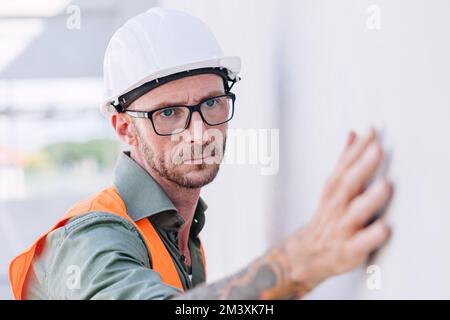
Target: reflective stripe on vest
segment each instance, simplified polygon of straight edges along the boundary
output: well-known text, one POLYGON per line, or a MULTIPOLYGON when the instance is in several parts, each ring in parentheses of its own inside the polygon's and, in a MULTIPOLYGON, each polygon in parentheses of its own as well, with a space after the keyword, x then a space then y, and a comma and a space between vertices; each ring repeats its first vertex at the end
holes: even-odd
MULTIPOLYGON (((78 203, 68 211, 64 217, 54 226, 40 237, 33 245, 12 260, 9 269, 9 276, 12 289, 15 299, 24 299, 24 288, 28 273, 34 259, 45 239, 48 234, 56 229, 65 225, 71 218, 91 212, 98 211, 114 214, 126 219, 135 225, 143 237, 150 255, 152 263, 152 269, 160 274, 164 283, 178 288, 183 291, 182 283, 170 254, 153 226, 147 218, 142 219, 135 222, 127 215, 125 205, 118 192, 115 187, 111 187, 104 190, 92 197, 78 203)), ((200 246, 205 272, 205 280, 206 278, 206 261, 202 244, 200 246)))

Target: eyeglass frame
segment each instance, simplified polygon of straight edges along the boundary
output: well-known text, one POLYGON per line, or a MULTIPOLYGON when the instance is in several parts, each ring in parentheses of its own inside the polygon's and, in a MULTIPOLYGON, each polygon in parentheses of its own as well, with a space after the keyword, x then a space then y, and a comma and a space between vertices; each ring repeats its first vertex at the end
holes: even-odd
POLYGON ((198 103, 194 105, 175 105, 162 107, 154 110, 149 111, 129 110, 124 110, 123 112, 135 118, 149 119, 151 123, 155 133, 160 136, 170 136, 182 133, 189 127, 192 117, 193 112, 198 112, 201 117, 203 122, 210 126, 217 126, 229 122, 233 118, 234 114, 234 106, 236 98, 235 94, 231 92, 228 92, 222 95, 215 96, 203 99, 198 103), (184 128, 179 132, 176 133, 162 134, 157 131, 152 117, 154 113, 166 109, 175 108, 179 108, 182 107, 189 109, 189 115, 184 128), (230 117, 225 121, 215 124, 211 124, 206 121, 202 113, 201 109, 201 105, 209 100, 216 99, 222 97, 230 97, 232 101, 232 112, 230 117))

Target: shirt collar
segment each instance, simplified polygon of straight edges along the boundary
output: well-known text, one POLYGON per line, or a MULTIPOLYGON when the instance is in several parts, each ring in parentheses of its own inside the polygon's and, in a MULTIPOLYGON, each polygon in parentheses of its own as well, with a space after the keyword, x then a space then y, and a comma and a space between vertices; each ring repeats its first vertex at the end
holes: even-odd
MULTIPOLYGON (((163 190, 150 174, 131 158, 129 152, 122 152, 119 157, 115 172, 114 184, 126 206, 127 214, 135 221, 148 217, 157 225, 168 231, 177 231, 185 222, 175 206, 163 190)), ((208 206, 200 196, 197 204, 190 232, 195 236, 199 234, 204 225, 205 221, 204 213, 208 206)))

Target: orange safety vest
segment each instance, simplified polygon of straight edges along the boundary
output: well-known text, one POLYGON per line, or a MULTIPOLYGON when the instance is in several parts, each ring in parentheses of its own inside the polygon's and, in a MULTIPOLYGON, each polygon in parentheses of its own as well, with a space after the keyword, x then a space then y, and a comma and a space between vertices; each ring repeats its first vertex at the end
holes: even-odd
MULTIPOLYGON (((99 211, 118 215, 126 219, 134 224, 144 238, 146 245, 152 259, 152 269, 160 274, 164 283, 178 288, 183 291, 182 283, 170 254, 153 226, 147 218, 144 218, 135 222, 127 214, 125 205, 118 192, 115 187, 111 187, 104 190, 92 197, 78 203, 68 211, 64 217, 54 226, 40 237, 32 246, 13 259, 9 268, 9 276, 13 294, 16 299, 24 299, 24 288, 28 272, 31 266, 33 259, 37 254, 47 235, 54 230, 63 226, 72 218, 93 211, 99 211)), ((202 244, 200 247, 205 267, 205 279, 206 277, 206 267, 204 250, 202 244)))

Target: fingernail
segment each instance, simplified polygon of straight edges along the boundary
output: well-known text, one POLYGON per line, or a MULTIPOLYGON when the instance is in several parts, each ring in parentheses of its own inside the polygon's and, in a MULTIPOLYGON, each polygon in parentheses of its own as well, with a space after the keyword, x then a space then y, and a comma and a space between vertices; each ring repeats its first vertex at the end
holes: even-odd
POLYGON ((362 135, 366 138, 368 138, 375 134, 375 128, 373 126, 370 126, 364 131, 364 135, 362 135))
POLYGON ((367 151, 368 155, 370 158, 374 158, 378 157, 379 153, 380 153, 380 149, 377 144, 373 143, 369 146, 369 150, 367 151))
POLYGON ((379 233, 383 235, 389 236, 390 230, 389 226, 385 223, 383 223, 379 225, 379 233))
POLYGON ((386 177, 382 177, 379 181, 379 188, 388 192, 389 193, 391 193, 392 189, 391 184, 386 177))
POLYGON ((353 145, 352 144, 356 138, 356 133, 352 130, 351 130, 348 135, 347 138, 347 146, 353 145))

